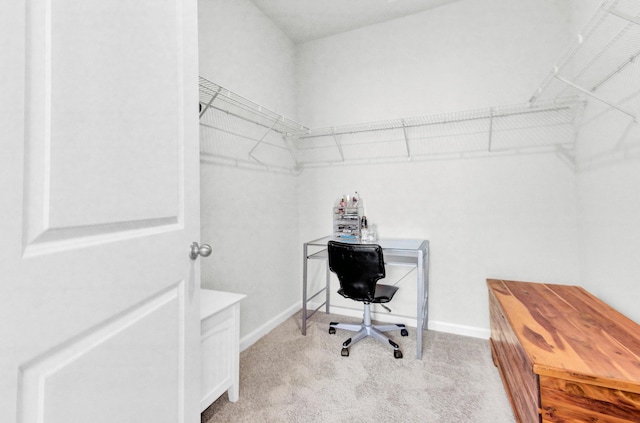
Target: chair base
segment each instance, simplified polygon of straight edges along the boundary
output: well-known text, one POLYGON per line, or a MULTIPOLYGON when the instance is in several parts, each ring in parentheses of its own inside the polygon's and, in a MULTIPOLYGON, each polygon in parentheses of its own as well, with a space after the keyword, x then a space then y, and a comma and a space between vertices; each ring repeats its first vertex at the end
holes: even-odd
POLYGON ((354 336, 343 342, 343 346, 341 356, 349 356, 349 348, 353 345, 366 337, 370 336, 386 345, 390 346, 393 349, 395 358, 402 358, 402 354, 398 344, 382 333, 387 332, 401 330, 401 336, 408 336, 408 332, 404 324, 375 325, 371 324, 369 304, 365 304, 365 310, 363 322, 360 324, 351 324, 331 322, 329 326, 329 333, 334 334, 336 329, 351 331, 356 332, 354 336))

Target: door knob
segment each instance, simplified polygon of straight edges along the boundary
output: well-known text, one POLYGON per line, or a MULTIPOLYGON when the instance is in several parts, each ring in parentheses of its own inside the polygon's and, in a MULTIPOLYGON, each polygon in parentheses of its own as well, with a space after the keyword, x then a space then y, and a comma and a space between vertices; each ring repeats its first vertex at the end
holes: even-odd
POLYGON ((192 260, 196 260, 198 256, 199 255, 203 257, 207 257, 211 254, 212 250, 211 246, 207 244, 203 244, 201 247, 197 242, 193 242, 191 245, 189 255, 192 260))

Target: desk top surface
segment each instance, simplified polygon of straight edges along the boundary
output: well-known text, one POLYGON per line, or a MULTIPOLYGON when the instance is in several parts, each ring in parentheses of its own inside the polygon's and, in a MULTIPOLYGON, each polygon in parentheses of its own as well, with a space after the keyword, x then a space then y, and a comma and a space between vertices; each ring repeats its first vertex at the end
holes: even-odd
MULTIPOLYGON (((394 250, 426 250, 428 247, 428 240, 392 238, 381 238, 372 243, 375 244, 379 244, 383 249, 394 250)), ((306 243, 309 245, 318 246, 327 246, 328 241, 332 240, 340 242, 357 244, 361 242, 354 239, 339 239, 332 236, 326 236, 306 243)))

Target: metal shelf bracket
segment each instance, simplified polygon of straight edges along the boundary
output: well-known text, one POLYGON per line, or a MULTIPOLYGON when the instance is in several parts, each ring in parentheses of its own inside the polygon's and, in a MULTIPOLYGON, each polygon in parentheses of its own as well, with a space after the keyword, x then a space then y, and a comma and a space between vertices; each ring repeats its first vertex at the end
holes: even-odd
POLYGON ((249 152, 248 155, 257 162, 261 164, 263 164, 260 160, 253 155, 253 153, 266 137, 273 129, 280 120, 279 118, 278 120, 274 120, 273 124, 271 126, 257 142, 249 152))
POLYGON ((575 84, 572 82, 558 75, 558 71, 556 67, 554 74, 555 78, 564 83, 593 98, 631 117, 636 124, 638 120, 634 114, 610 102, 605 100, 588 90, 575 84))
POLYGON ((206 112, 211 105, 219 94, 221 89, 220 87, 217 92, 212 95, 210 100, 200 112, 199 114, 199 118, 203 118, 202 117, 206 112))
POLYGON ((405 120, 403 118, 402 121, 402 127, 405 143, 407 155, 407 158, 411 159, 411 154, 409 142, 408 137, 405 120))
POLYGON ((335 128, 332 128, 331 133, 332 135, 338 150, 341 157, 341 161, 344 162, 344 156, 341 144, 340 143, 338 137, 335 133, 335 128))

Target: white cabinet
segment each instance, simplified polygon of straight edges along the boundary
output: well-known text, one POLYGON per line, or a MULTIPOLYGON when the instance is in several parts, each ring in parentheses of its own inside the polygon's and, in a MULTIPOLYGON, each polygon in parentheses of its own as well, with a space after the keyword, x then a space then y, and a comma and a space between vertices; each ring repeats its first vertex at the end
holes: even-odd
POLYGON ((227 390, 230 402, 236 402, 239 397, 239 330, 240 302, 246 295, 213 290, 201 289, 201 411, 207 408, 221 395, 227 390))

